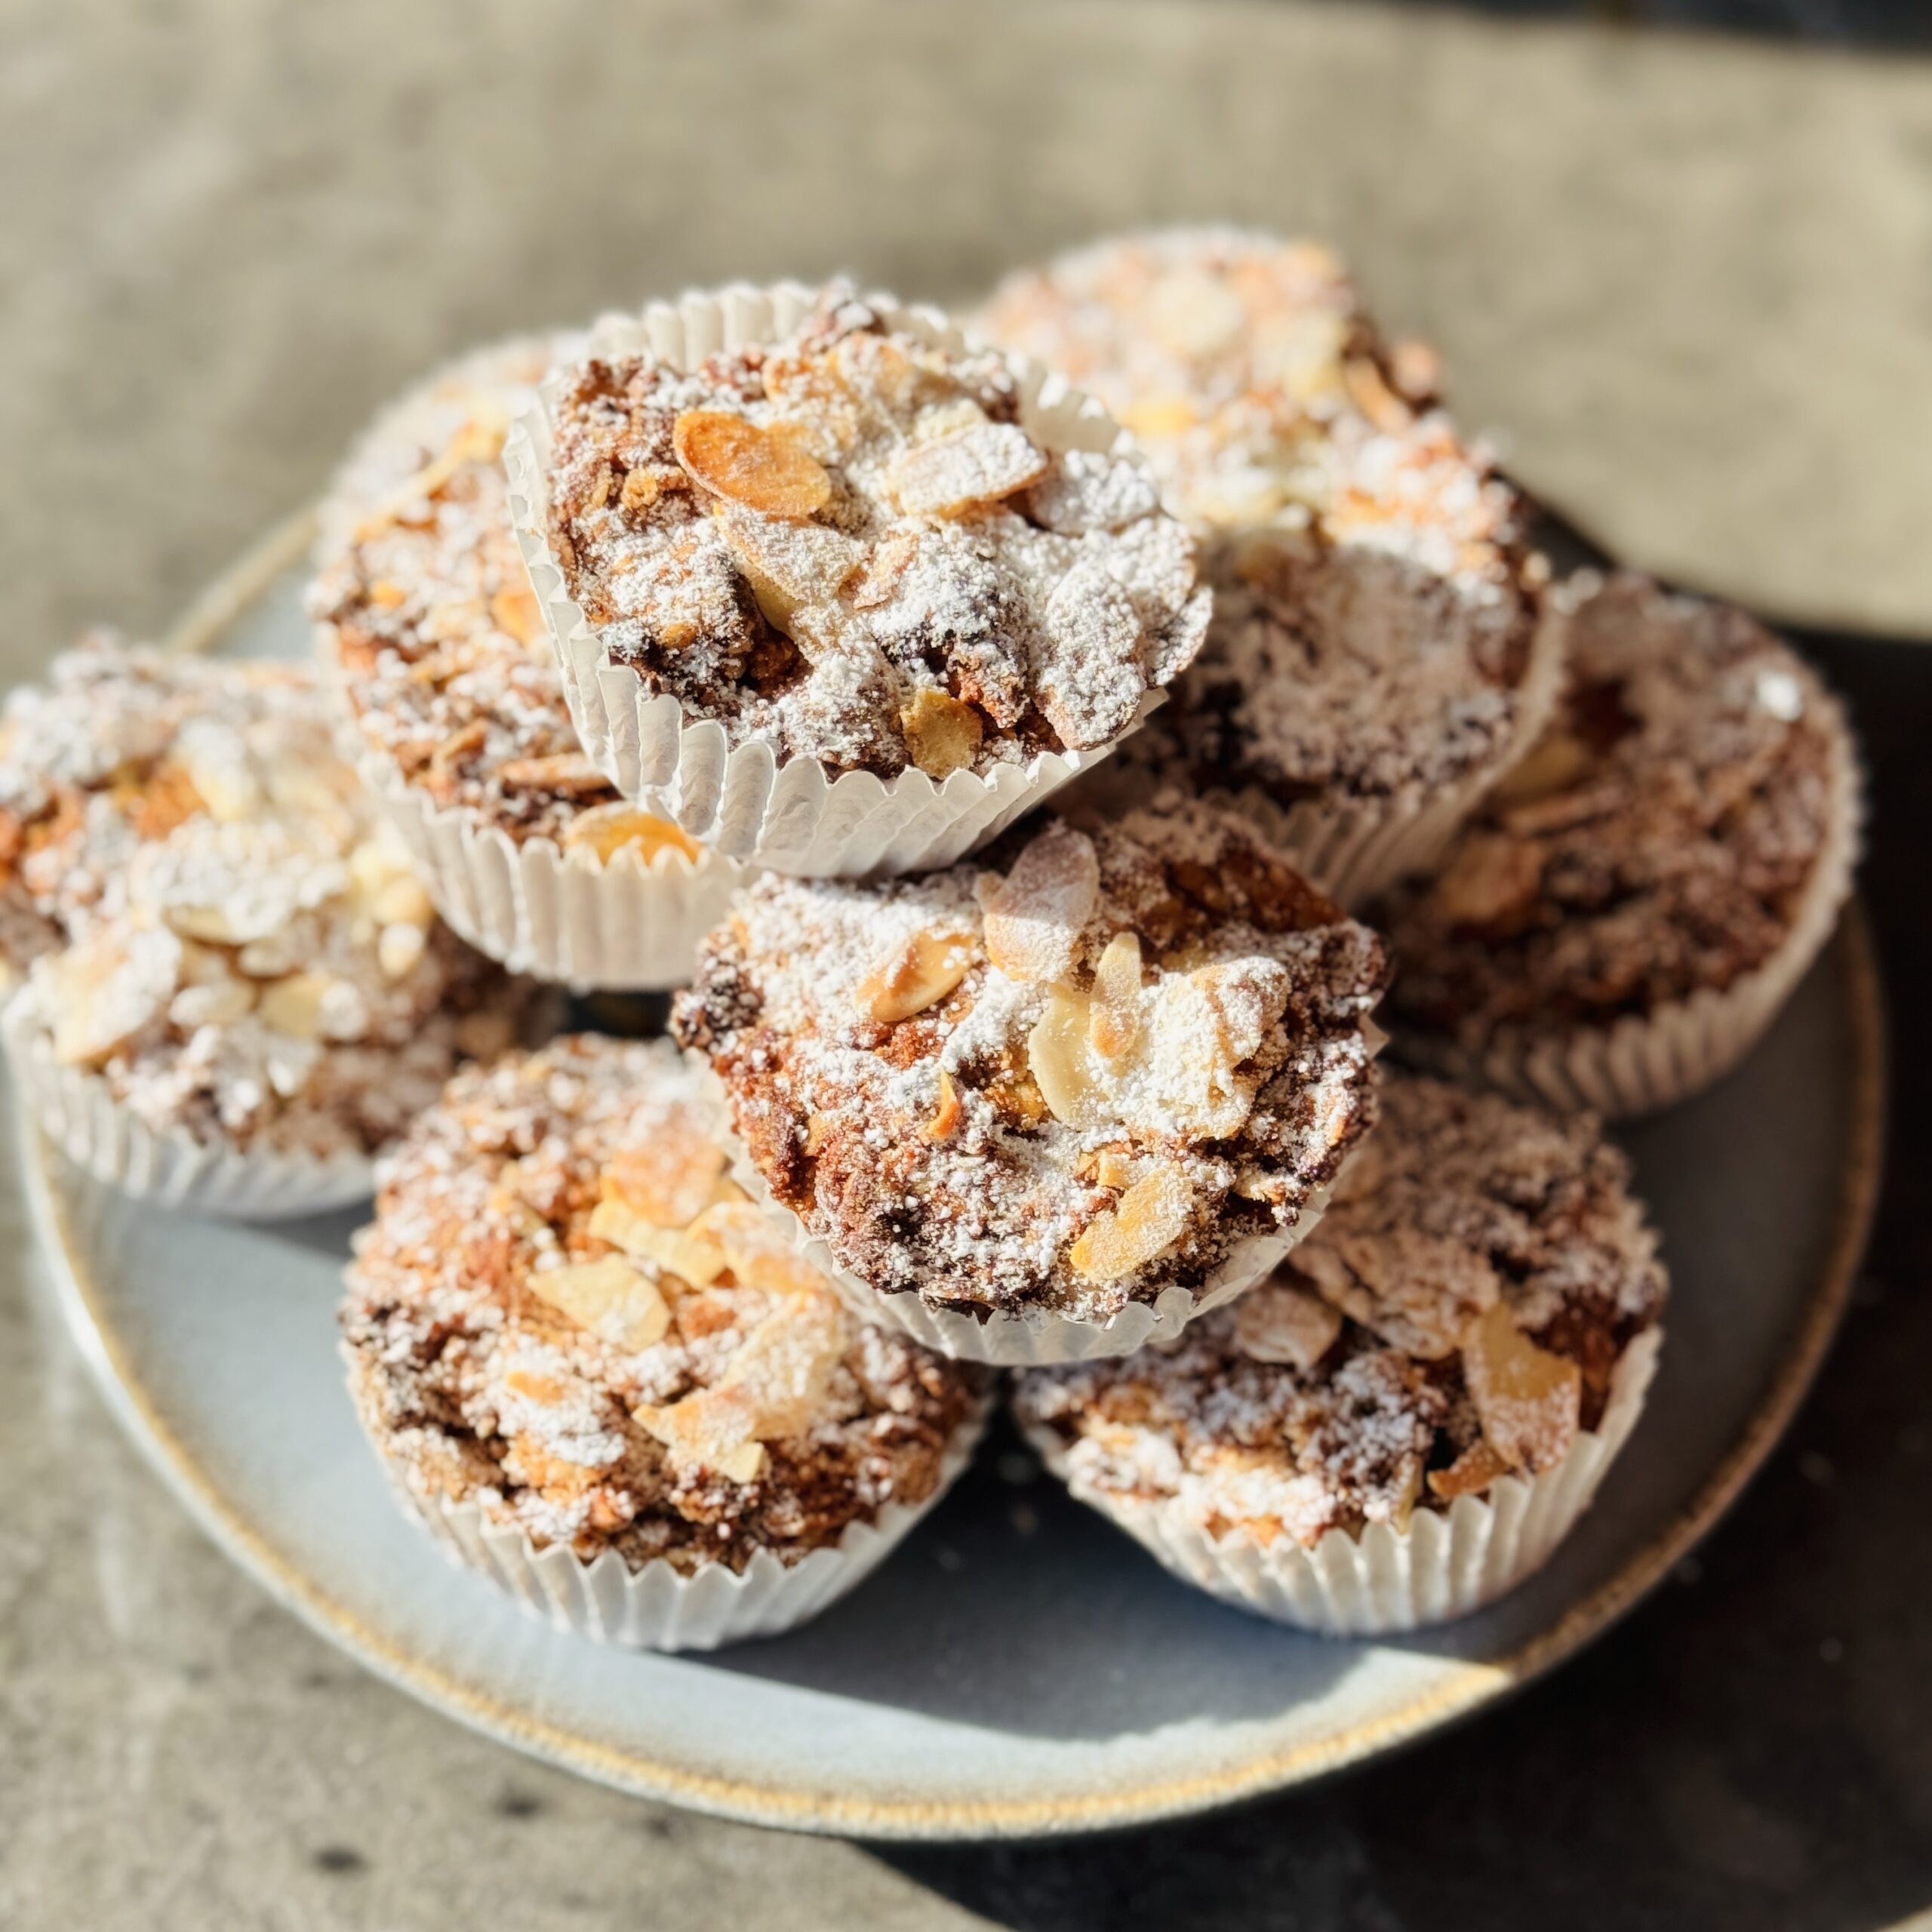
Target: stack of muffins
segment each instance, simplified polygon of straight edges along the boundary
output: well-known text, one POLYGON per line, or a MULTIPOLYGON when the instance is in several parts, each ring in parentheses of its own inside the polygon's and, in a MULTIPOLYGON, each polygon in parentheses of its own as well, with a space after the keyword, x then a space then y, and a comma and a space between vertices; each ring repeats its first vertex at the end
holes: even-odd
POLYGON ((1325 251, 1246 234, 1189 232, 1106 243, 1003 285, 967 336, 938 314, 832 287, 728 290, 471 357, 386 412, 356 448, 321 518, 315 672, 195 663, 92 643, 11 705, 0 758, 0 943, 20 980, 5 1020, 19 1076, 69 1152, 115 1185, 234 1214, 300 1211, 343 1198, 380 1149, 375 1220, 356 1239, 343 1321, 352 1398, 405 1504, 459 1558, 572 1629, 628 1645, 700 1648, 795 1626, 862 1579, 966 1466, 1000 1386, 1050 1469, 1183 1578, 1269 1617, 1329 1632, 1407 1629, 1473 1610, 1534 1571, 1582 1513, 1643 1405, 1666 1291, 1653 1235, 1595 1117, 1673 1104, 1747 1051, 1817 954, 1848 890, 1859 827, 1856 755, 1837 706, 1790 650, 1741 614, 1623 575, 1550 580, 1524 500, 1443 411, 1432 355, 1383 339, 1325 251), (666 1040, 566 1033, 528 1048, 543 987, 681 989, 666 1040), (342 747, 315 740, 319 686, 342 747))

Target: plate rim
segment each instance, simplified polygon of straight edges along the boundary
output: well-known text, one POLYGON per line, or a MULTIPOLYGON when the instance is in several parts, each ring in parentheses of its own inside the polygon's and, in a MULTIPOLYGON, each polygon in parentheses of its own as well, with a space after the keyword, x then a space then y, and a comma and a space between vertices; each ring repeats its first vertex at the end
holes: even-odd
MULTIPOLYGON (((864 1800, 808 1786, 721 1777, 587 1737, 478 1690, 372 1628, 272 1545, 197 1461, 143 1383, 70 1231, 69 1206, 54 1179, 49 1143, 16 1100, 20 1155, 30 1217, 68 1327, 116 1420, 210 1539, 273 1598, 375 1675, 483 1736, 620 1791, 739 1823, 884 1841, 963 1841, 1044 1837, 1115 1829, 1198 1813, 1306 1783, 1421 1739, 1520 1689, 1573 1656, 1630 1611, 1720 1520, 1771 1453, 1814 1379, 1844 1313, 1870 1229, 1881 1180, 1887 1109, 1886 1017, 1872 936, 1861 899, 1848 904, 1834 943, 1845 951, 1853 1037, 1851 1118, 1829 1250, 1792 1345, 1744 1427, 1684 1506, 1609 1579, 1503 1659, 1459 1664, 1451 1675, 1397 1709, 1310 1742, 1262 1750, 1208 1772, 1068 1794, 1000 1801, 864 1800)), ((315 526, 312 508, 277 525, 203 592, 164 640, 170 651, 202 651, 254 603, 306 551, 315 526)))

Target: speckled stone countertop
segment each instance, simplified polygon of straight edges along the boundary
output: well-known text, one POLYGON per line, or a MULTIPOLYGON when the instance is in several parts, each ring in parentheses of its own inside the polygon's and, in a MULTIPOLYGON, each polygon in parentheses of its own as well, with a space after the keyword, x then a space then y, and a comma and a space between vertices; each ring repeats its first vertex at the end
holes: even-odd
MULTIPOLYGON (((1343 247, 1391 323, 1441 341, 1465 416, 1494 430, 1523 477, 1631 558, 1814 623, 1931 636, 1932 63, 1347 5, 1106 0, 915 8, 879 0, 524 8, 507 0, 266 7, 239 0, 20 0, 0 13, 0 575, 10 593, 0 676, 26 675, 85 621, 156 628, 254 535, 310 497, 362 416, 429 362, 473 340, 700 281, 849 266, 910 294, 965 297, 1011 261, 1124 223, 1218 216, 1321 232, 1343 247)), ((119 1440, 32 1283, 10 1148, 0 1169, 0 1925, 76 1932, 660 1925, 1140 1927, 1823 1928, 1876 1932, 1932 1900, 1932 1521, 1929 1235, 1911 1200, 1932 1138, 1932 1029, 1900 998, 1893 1186, 1857 1307, 1793 1438, 1694 1565, 1608 1640, 1502 1712, 1385 1766, 1229 1817, 1092 1844, 876 1852, 688 1819, 552 1774, 465 1734, 361 1674, 232 1577, 119 1440)), ((1892 986, 1915 993, 1932 958, 1915 839, 1932 811, 1919 721, 1932 706, 1932 655, 1823 634, 1808 639, 1854 702, 1876 765, 1879 831, 1869 881, 1892 986)))

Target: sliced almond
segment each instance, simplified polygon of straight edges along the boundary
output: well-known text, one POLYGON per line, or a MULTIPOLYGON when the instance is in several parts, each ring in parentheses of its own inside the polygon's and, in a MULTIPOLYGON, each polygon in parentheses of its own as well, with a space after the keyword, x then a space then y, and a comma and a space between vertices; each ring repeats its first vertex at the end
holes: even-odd
POLYGON ((1342 371, 1343 383, 1353 404, 1376 428, 1392 435, 1407 426, 1413 417, 1408 405, 1389 387, 1377 365, 1367 358, 1352 358, 1344 363, 1342 371))
POLYGON ((1463 1340, 1463 1373, 1487 1441, 1510 1466, 1541 1472, 1553 1467, 1567 1453, 1577 1432, 1580 1416, 1581 1373, 1578 1364, 1540 1348, 1518 1329, 1506 1303, 1499 1301, 1469 1326, 1463 1340))
POLYGON ((622 1257, 613 1255, 532 1273, 528 1282, 532 1294, 614 1348, 634 1352, 651 1346, 663 1337, 669 1324, 669 1308, 654 1281, 622 1257))
POLYGON ((1193 1204, 1193 1189, 1184 1173, 1177 1167, 1158 1167, 1128 1189, 1112 1211, 1097 1217, 1071 1246, 1068 1259, 1075 1272, 1089 1281, 1106 1283, 1133 1275, 1173 1246, 1186 1229, 1193 1204))
POLYGON ((500 771, 501 782, 509 789, 546 791, 566 798, 583 797, 608 789, 608 781, 586 755, 574 752, 506 761, 500 771))
POLYGON ((825 505, 831 495, 831 478, 823 467, 799 444, 761 428, 743 416, 723 411, 699 410, 681 412, 673 426, 673 449, 680 464, 701 487, 764 515, 796 519, 808 518, 825 505))
POLYGON ((669 1229, 685 1229, 697 1220, 712 1200, 713 1186, 725 1166, 725 1152, 714 1135, 680 1115, 660 1124, 648 1137, 618 1149, 605 1165, 600 1177, 601 1198, 620 1201, 657 1226, 669 1229))
POLYGON ((1253 1358, 1266 1362, 1290 1364, 1304 1371, 1312 1369, 1333 1345, 1342 1330, 1341 1314, 1321 1298, 1284 1283, 1270 1282, 1248 1291, 1236 1303, 1236 1338, 1241 1349, 1253 1358))
POLYGON ((1057 823, 1040 833, 1023 849, 1004 878, 994 873, 982 875, 980 894, 988 955, 994 964, 1012 978, 1030 983, 1049 984, 1066 979, 1075 964, 1082 931, 1098 905, 1100 878, 1096 849, 1085 833, 1057 823))
POLYGON ((792 521, 755 513, 732 501, 718 506, 718 525, 741 574, 749 583, 766 618, 779 629, 787 630, 801 606, 821 605, 832 598, 864 559, 863 546, 840 531, 808 521, 792 521))
POLYGON ((678 825, 620 801, 583 810, 571 821, 561 841, 565 851, 586 850, 607 863, 626 849, 635 851, 640 860, 648 865, 662 851, 674 849, 694 863, 701 857, 703 848, 678 825))
POLYGON ((1502 834, 1478 832, 1468 837, 1432 888, 1431 903, 1437 914, 1451 924, 1479 928, 1500 925, 1529 909, 1541 884, 1541 858, 1534 846, 1502 834))
POLYGON ((1580 740, 1558 729, 1547 732, 1523 758, 1509 770, 1488 794, 1489 801, 1503 807, 1539 801, 1576 784, 1588 774, 1594 762, 1588 747, 1580 740))
POLYGON ((1029 486, 1046 472, 1048 454, 1016 425, 982 422, 934 439, 908 445, 892 463, 888 481, 903 512, 909 515, 955 515, 1001 499, 1029 486))
POLYGON ((860 983, 857 995, 866 1014, 880 1024, 894 1024, 922 1012, 952 992, 971 970, 974 958, 973 943, 965 934, 921 928, 905 941, 860 983))
POLYGON ((428 892, 418 878, 411 873, 394 874, 374 893, 368 907, 374 917, 382 924, 402 922, 427 927, 434 919, 434 908, 428 892))
POLYGON ((942 1068, 939 1079, 939 1098, 934 1115, 921 1131, 921 1138, 934 1144, 949 1138, 958 1129, 964 1118, 964 1109, 956 1085, 950 1072, 942 1068))
POLYGON ((840 1305, 829 1287, 817 1281, 805 1291, 790 1294, 752 1331, 727 1365, 721 1386, 745 1392, 754 1404, 753 1432, 767 1441, 800 1435, 811 1426, 823 1405, 826 1388, 844 1352, 847 1337, 840 1305))
POLYGON ((1115 1192, 1123 1192, 1134 1183, 1138 1164, 1133 1156, 1124 1149, 1111 1148, 1100 1150, 1094 1158, 1093 1177, 1100 1186, 1115 1192))
POLYGON ((1048 1112, 1061 1123, 1085 1131, 1102 1125, 1104 1117, 1100 1090, 1087 1042, 1092 1014, 1088 996, 1066 988, 1054 988, 1046 1010, 1029 1034, 1026 1047, 1028 1069, 1048 1112))
POLYGON ((377 964, 386 979, 398 980, 407 977, 422 960, 426 950, 427 934, 425 926, 409 921, 384 925, 378 934, 377 943, 377 964))
POLYGON ((498 629, 527 647, 546 639, 540 608, 534 595, 528 586, 520 585, 502 588, 492 595, 489 605, 491 619, 498 629))
POLYGON ((633 1411, 635 1420, 669 1451, 675 1462, 714 1471, 740 1485, 755 1480, 765 1466, 765 1451, 755 1435, 755 1405, 750 1395, 743 1389, 715 1386, 697 1390, 675 1403, 663 1406, 641 1405, 633 1411))
POLYGON ((1097 964, 1088 1037, 1095 1051, 1109 1061, 1120 1061, 1132 1051, 1140 1032, 1142 951, 1138 934, 1128 930, 1114 935, 1097 964))
POLYGON ((1512 1467, 1485 1438, 1479 1438, 1447 1468, 1429 1471, 1427 1479, 1432 1493, 1446 1501, 1461 1495, 1478 1494, 1490 1487, 1498 1478, 1509 1472, 1512 1467))
POLYGON ((958 770, 971 767, 977 757, 983 740, 984 722, 976 707, 937 688, 921 688, 910 705, 901 712, 900 721, 913 763, 929 777, 941 780, 958 770))
POLYGON ((263 1023, 272 1029, 299 1040, 314 1040, 321 1035, 325 1000, 333 983, 328 975, 312 971, 297 973, 269 984, 261 991, 258 1009, 263 1023))
POLYGON ((110 933, 78 943, 55 958, 50 969, 54 1008, 52 1046, 56 1059, 66 1066, 97 1066, 165 1013, 179 983, 183 952, 180 941, 168 931, 143 929, 121 937, 110 933))

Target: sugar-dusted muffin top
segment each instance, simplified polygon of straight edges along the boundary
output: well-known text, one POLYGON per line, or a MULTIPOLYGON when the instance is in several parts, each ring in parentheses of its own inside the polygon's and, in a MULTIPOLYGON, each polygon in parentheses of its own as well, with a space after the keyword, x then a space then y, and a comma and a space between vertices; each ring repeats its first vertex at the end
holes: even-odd
POLYGON ((1174 1504, 1211 1535, 1244 1530, 1263 1544, 1284 1536, 1312 1548, 1328 1530, 1406 1524, 1415 1508, 1439 1509, 1510 1472, 1548 1470, 1602 1417, 1616 1365, 1632 1340, 1658 1320, 1666 1291, 1654 1237, 1628 1189, 1628 1163, 1586 1118, 1561 1118, 1431 1080, 1392 1075, 1383 1083, 1380 1124, 1347 1171, 1326 1217, 1271 1281, 1189 1324, 1175 1343, 1118 1361, 1026 1373, 1015 1393, 1022 1419, 1061 1438, 1075 1485, 1106 1496, 1174 1504))
POLYGON ((1165 684, 1197 650, 1208 617, 1189 537, 1159 509, 1154 487, 1138 463, 1100 454, 1050 451, 1023 425, 1017 371, 997 351, 946 349, 835 286, 786 340, 717 354, 689 373, 640 356, 576 364, 552 405, 550 543, 570 589, 617 663, 632 666, 648 691, 675 694, 690 718, 716 719, 733 745, 763 741, 777 754, 890 777, 912 765, 937 778, 1054 751, 1102 747, 1129 727, 1148 688, 1165 684))
POLYGON ((357 1409, 374 1439, 421 1500, 474 1501, 494 1520, 588 1557, 613 1548, 634 1568, 662 1558, 685 1572, 713 1561, 741 1571, 761 1548, 791 1563, 894 1502, 918 1503, 935 1490, 947 1446, 980 1400, 980 1376, 855 1319, 806 1263, 771 1210, 752 1206, 726 1176, 718 1110, 704 1098, 701 1070, 668 1044, 570 1035, 460 1074, 384 1167, 374 1223, 358 1237, 343 1318, 357 1409))
POLYGON ((881 1293, 917 1291, 931 1307, 1012 1312, 1036 1307, 1100 1321, 1173 1284, 1198 1285, 1244 1237, 1294 1227, 1314 1192, 1332 1180, 1372 1115, 1371 1048, 1364 1029, 1384 978, 1380 943, 1306 883, 1235 816, 1170 795, 1111 820, 1084 814, 1030 820, 975 861, 923 878, 868 884, 764 878, 702 950, 696 983, 675 1005, 673 1027, 710 1057, 729 1094, 736 1124, 764 1181, 849 1271, 881 1293))
POLYGON ((1480 1045, 1500 1026, 1555 1032, 1644 1014, 1706 988, 1722 989, 1764 962, 1780 944, 1832 827, 1834 769, 1848 752, 1839 708, 1795 654, 1749 617, 1727 606, 1671 595, 1639 576, 1576 579, 1562 595, 1570 681, 1557 718, 1538 743, 1490 796, 1433 881, 1399 888, 1374 915, 1390 936, 1401 967, 1394 1006, 1404 1020, 1480 1045))
POLYGON ((426 895, 334 746, 313 672, 299 666, 169 657, 96 638, 54 661, 45 684, 13 693, 0 734, 0 924, 10 968, 32 972, 28 999, 44 1049, 61 1064, 93 1070, 152 1128, 182 1128, 200 1139, 313 1152, 367 1151, 388 1140, 438 1091, 463 1050, 505 1044, 521 995, 437 923, 426 895))
POLYGON ((318 647, 362 736, 437 807, 460 810, 474 826, 609 853, 635 844, 647 858, 667 845, 695 857, 696 847, 678 828, 623 805, 583 752, 569 717, 559 669, 512 532, 502 453, 510 419, 529 404, 550 361, 574 349, 577 338, 562 335, 506 343, 473 354, 379 417, 352 453, 325 506, 308 605, 318 626, 318 647))

